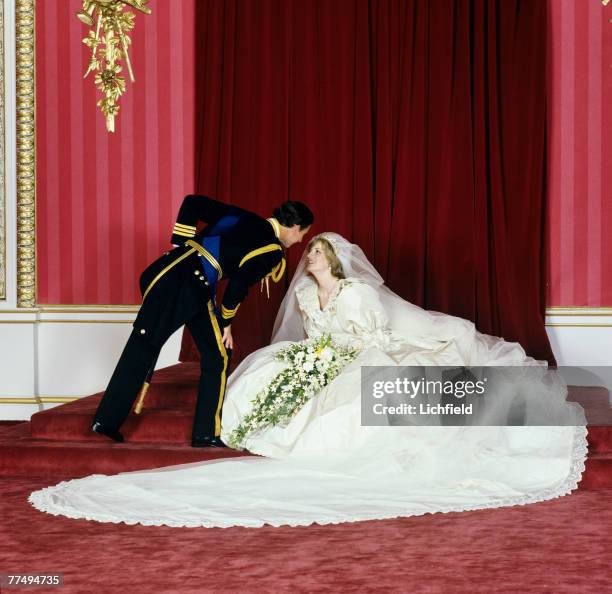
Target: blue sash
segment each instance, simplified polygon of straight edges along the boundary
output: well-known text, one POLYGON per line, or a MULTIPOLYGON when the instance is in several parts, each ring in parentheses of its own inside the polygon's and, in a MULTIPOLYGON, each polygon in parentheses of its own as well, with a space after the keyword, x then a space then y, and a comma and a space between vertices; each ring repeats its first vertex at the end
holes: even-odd
MULTIPOLYGON (((201 238, 200 243, 218 264, 220 260, 220 243, 221 237, 235 226, 241 217, 239 214, 228 214, 219 219, 208 231, 207 235, 201 238)), ((199 255, 208 281, 216 310, 215 296, 216 294, 216 287, 219 280, 219 271, 204 255, 199 255)))

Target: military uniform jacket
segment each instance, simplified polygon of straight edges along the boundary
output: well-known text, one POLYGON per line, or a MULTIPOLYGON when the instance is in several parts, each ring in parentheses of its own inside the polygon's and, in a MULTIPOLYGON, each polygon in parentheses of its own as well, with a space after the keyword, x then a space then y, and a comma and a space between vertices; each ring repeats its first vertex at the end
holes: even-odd
POLYGON ((285 253, 279 239, 280 225, 274 218, 265 219, 249 211, 213 199, 202 195, 188 195, 183 199, 170 242, 180 246, 186 244, 198 250, 200 256, 204 255, 201 249, 202 240, 222 217, 233 214, 237 221, 231 228, 220 234, 219 251, 214 263, 219 273, 219 277, 228 281, 221 300, 219 322, 222 327, 230 324, 250 287, 261 280, 278 282, 282 276, 286 267, 285 253), (206 227, 197 233, 197 226, 200 221, 206 223, 206 227))

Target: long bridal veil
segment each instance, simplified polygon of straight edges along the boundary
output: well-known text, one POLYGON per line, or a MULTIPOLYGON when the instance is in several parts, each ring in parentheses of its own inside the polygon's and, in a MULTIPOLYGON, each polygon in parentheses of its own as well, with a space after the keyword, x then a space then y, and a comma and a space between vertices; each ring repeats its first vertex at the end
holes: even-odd
MULTIPOLYGON (((488 403, 470 415, 465 424, 475 426, 506 425, 511 411, 519 406, 523 424, 549 426, 574 426, 583 427, 586 423, 582 407, 576 403, 566 401, 567 387, 556 370, 549 370, 546 362, 528 357, 520 344, 478 332, 471 321, 438 312, 425 310, 403 299, 384 284, 384 280, 359 247, 337 233, 326 232, 319 235, 331 243, 346 276, 364 282, 375 291, 388 319, 388 325, 395 337, 416 351, 413 356, 395 362, 399 365, 424 366, 422 375, 430 378, 439 376, 430 366, 469 366, 473 368, 496 367, 485 374, 490 381, 488 403)), ((314 281, 306 271, 306 249, 299 262, 286 295, 282 302, 274 324, 272 342, 300 340, 304 338, 303 324, 297 298, 298 290, 314 281)), ((440 424, 441 417, 416 416, 406 421, 412 424, 440 424)), ((376 375, 375 368, 369 376, 372 381, 376 375)), ((251 363, 247 358, 245 368, 251 363)))
MULTIPOLYGON (((414 335, 428 336, 430 339, 446 337, 451 329, 448 323, 443 330, 436 322, 436 316, 404 300, 384 285, 383 279, 375 268, 368 260, 363 251, 358 245, 353 244, 337 233, 327 232, 320 235, 329 241, 342 265, 344 276, 363 281, 375 290, 389 318, 389 325, 400 333, 404 332, 414 335)), ((306 249, 299 262, 285 297, 282 302, 275 320, 272 335, 272 342, 301 340, 305 336, 296 294, 304 285, 315 283, 306 271, 306 258, 307 254, 306 249)))
MULTIPOLYGON (((498 404, 475 415, 474 426, 433 426, 419 421, 403 426, 361 426, 361 366, 389 364, 387 354, 371 349, 365 352, 318 395, 331 404, 327 414, 309 419, 303 431, 315 431, 313 443, 322 445, 318 455, 296 449, 281 458, 244 457, 107 476, 95 475, 66 482, 32 493, 29 500, 38 510, 70 517, 133 524, 205 527, 305 525, 388 518, 526 504, 562 496, 574 490, 580 481, 587 449, 584 415, 580 406, 566 402, 567 387, 541 363, 526 356, 520 345, 478 333, 471 322, 436 312, 429 312, 405 301, 389 289, 358 246, 331 232, 326 234, 342 264, 346 276, 360 280, 375 289, 389 319, 389 328, 409 354, 400 364, 426 366, 447 365, 518 367, 535 372, 504 377, 503 368, 498 375, 498 404), (519 390, 522 426, 503 425, 519 390)), ((302 340, 305 336, 295 291, 312 281, 306 273, 303 255, 278 314, 273 331, 273 342, 302 340)), ((248 356, 233 373, 228 384, 228 397, 243 375, 256 374, 273 345, 248 356)))
MULTIPOLYGON (((511 362, 517 362, 517 354, 523 364, 540 364, 532 359, 527 359, 524 352, 517 343, 508 343, 502 339, 477 333, 473 322, 450 315, 426 310, 403 299, 384 284, 383 278, 369 261, 360 247, 350 242, 337 233, 325 232, 320 235, 330 242, 342 265, 345 276, 357 279, 367 284, 375 290, 389 320, 389 327, 400 337, 414 345, 426 348, 439 348, 441 344, 450 341, 458 342, 465 359, 470 360, 473 365, 486 364, 493 360, 499 365, 511 362)), ((285 297, 282 302, 273 327, 272 342, 285 341, 296 341, 304 338, 304 329, 296 295, 300 288, 315 281, 306 273, 306 250, 300 260, 285 297)))

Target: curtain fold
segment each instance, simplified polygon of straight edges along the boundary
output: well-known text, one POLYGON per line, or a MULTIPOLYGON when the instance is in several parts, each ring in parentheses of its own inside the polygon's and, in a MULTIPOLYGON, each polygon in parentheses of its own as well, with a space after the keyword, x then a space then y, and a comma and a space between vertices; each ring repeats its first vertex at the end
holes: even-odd
MULTIPOLYGON (((316 214, 314 232, 333 230, 360 244, 394 291, 418 305, 473 320, 480 331, 520 342, 531 356, 555 363, 544 326, 544 234, 546 151, 546 3, 517 0, 257 0, 202 0, 197 3, 196 91, 198 148, 196 159, 197 191, 269 216, 274 206, 289 198, 305 201, 316 214)), ((268 299, 253 288, 233 325, 237 359, 266 343, 289 275, 268 299)), ((181 355, 182 361, 198 357, 186 334, 181 355)), ((302 245, 290 249, 289 276, 301 253, 302 245)))

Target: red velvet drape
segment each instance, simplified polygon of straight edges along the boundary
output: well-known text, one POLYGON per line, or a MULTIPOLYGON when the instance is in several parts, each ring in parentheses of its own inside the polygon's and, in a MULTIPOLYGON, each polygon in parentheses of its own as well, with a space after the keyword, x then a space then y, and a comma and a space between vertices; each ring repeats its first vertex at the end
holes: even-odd
MULTIPOLYGON (((474 320, 481 331, 521 342, 531 356, 554 361, 543 323, 546 94, 546 3, 515 0, 256 0, 201 1, 197 3, 197 110, 199 139, 197 190, 269 216, 272 208, 287 198, 303 200, 316 212, 314 231, 333 230, 360 244, 393 289, 412 303, 474 320)), ((233 325, 238 358, 267 342, 284 287, 275 287, 270 301, 252 290, 233 325)), ((194 355, 192 346, 184 340, 183 359, 194 355)), ((299 245, 292 250, 290 261, 294 266, 302 250, 299 245)))

